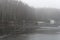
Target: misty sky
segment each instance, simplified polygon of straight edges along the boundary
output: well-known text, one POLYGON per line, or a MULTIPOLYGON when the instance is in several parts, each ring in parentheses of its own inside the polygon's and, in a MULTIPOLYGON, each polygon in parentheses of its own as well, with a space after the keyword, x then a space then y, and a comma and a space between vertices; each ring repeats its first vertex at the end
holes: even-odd
POLYGON ((47 8, 45 7, 50 8, 59 8, 60 10, 60 0, 20 0, 25 3, 26 3, 30 6, 32 6, 36 8, 42 8, 40 7, 47 8))

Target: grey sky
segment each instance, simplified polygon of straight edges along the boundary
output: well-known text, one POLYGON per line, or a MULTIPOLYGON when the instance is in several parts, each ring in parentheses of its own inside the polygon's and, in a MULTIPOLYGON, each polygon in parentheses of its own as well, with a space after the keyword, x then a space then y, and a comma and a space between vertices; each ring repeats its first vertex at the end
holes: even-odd
POLYGON ((32 6, 36 8, 46 7, 49 8, 60 8, 60 0, 21 0, 22 2, 26 3, 30 6, 32 6))

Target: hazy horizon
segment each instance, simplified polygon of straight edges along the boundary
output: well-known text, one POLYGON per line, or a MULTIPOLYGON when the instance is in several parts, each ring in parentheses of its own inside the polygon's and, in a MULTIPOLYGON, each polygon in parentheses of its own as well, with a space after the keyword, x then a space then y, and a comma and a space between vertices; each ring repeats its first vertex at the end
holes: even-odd
POLYGON ((60 9, 60 5, 58 4, 60 4, 60 0, 19 0, 27 4, 32 7, 37 8, 55 8, 60 9))

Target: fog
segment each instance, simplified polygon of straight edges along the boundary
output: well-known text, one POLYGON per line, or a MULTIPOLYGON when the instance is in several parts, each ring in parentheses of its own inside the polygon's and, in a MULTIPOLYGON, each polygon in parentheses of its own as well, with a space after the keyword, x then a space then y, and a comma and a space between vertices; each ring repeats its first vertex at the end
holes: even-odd
POLYGON ((32 6, 36 8, 56 8, 60 9, 60 5, 58 4, 60 4, 60 0, 20 0, 23 2, 29 5, 30 6, 32 6))

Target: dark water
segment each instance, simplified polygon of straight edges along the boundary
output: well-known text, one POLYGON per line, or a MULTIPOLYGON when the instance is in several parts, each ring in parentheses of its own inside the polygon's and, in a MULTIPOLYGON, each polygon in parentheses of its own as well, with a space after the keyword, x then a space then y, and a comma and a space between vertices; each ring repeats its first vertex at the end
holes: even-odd
POLYGON ((60 30, 38 30, 40 29, 36 30, 35 32, 31 33, 21 34, 13 36, 8 37, 3 39, 0 39, 1 40, 60 40, 60 30))
POLYGON ((13 37, 9 37, 2 40, 60 40, 60 34, 44 34, 34 33, 32 34, 23 34, 13 37))

